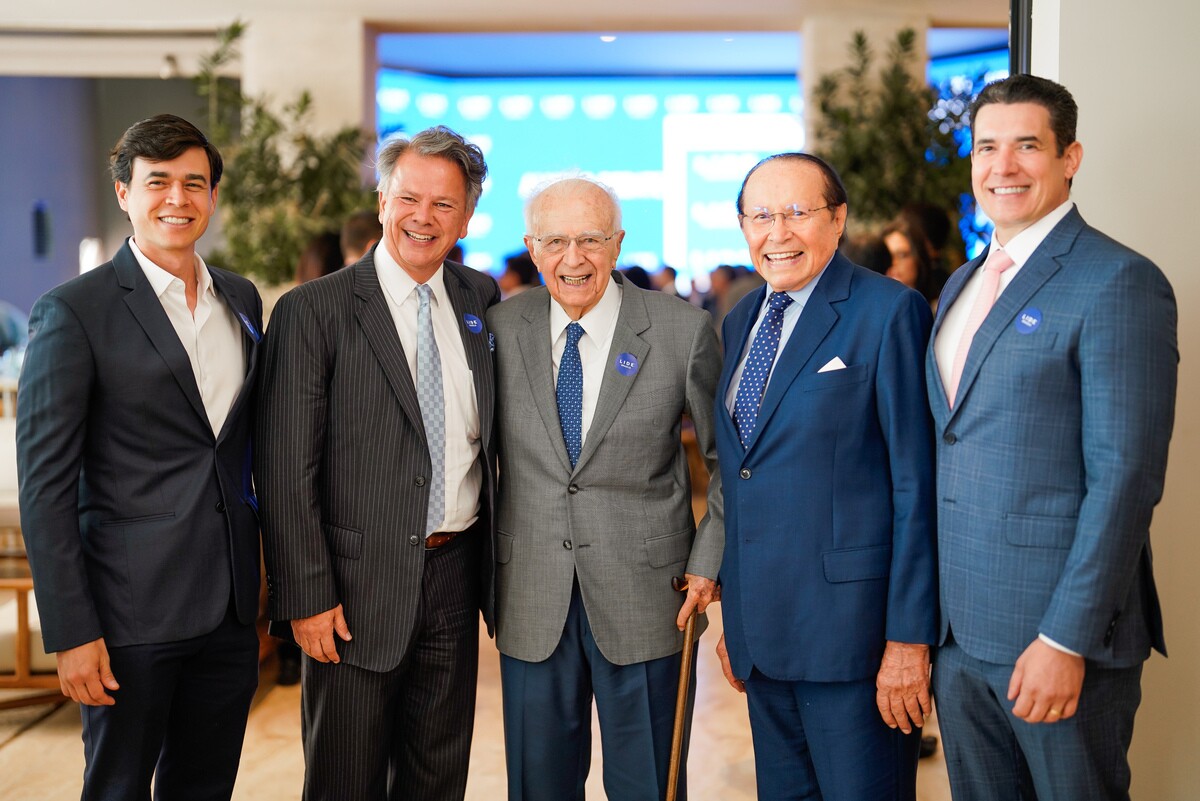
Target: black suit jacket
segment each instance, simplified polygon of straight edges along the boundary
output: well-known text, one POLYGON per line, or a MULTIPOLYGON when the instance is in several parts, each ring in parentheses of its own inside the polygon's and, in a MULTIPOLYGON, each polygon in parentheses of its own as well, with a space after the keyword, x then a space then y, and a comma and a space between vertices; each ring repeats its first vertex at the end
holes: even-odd
POLYGON ((256 617, 259 580, 258 526, 250 482, 250 441, 256 356, 261 327, 261 300, 250 281, 210 266, 214 288, 240 321, 249 370, 220 433, 213 433, 185 350, 127 242, 113 260, 48 292, 34 305, 30 322, 31 336, 19 385, 17 437, 21 519, 47 651, 61 651, 104 637, 109 647, 174 641, 204 634, 218 627, 233 597, 239 621, 250 624, 256 617))
MULTIPOLYGON (((318 614, 342 604, 353 641, 336 643, 343 663, 377 671, 394 669, 406 653, 419 605, 425 556, 424 539, 431 463, 414 383, 375 267, 373 249, 357 264, 289 291, 273 309, 260 378, 255 480, 261 493, 270 618, 281 623, 318 614)), ((499 288, 490 276, 447 261, 443 275, 474 378, 479 414, 483 481, 480 516, 491 533, 494 485, 492 420, 494 382, 485 311, 499 299, 499 288), (466 315, 472 316, 480 325, 468 328, 466 315)), ((479 578, 484 619, 492 627, 494 557, 490 532, 479 578)), ((277 635, 290 638, 290 627, 274 626, 277 635)))

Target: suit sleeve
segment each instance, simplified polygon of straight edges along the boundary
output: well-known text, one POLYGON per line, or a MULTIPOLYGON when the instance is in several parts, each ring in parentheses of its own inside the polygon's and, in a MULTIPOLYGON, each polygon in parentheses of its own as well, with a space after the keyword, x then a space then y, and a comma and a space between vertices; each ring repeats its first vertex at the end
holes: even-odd
POLYGON ((332 360, 320 321, 309 302, 294 291, 281 298, 274 311, 264 345, 259 375, 255 455, 255 480, 258 487, 268 585, 268 616, 277 621, 300 619, 329 610, 340 602, 333 574, 332 563, 321 524, 320 478, 325 444, 325 424, 328 401, 327 387, 332 360))
POLYGON ((1078 351, 1082 413, 1082 452, 1086 491, 1080 508, 1074 542, 1038 631, 1085 657, 1100 653, 1108 629, 1116 620, 1137 572, 1141 553, 1147 547, 1152 511, 1162 496, 1169 442, 1173 426, 1178 364, 1176 303, 1169 282, 1153 264, 1140 258, 1128 262, 1102 289, 1085 316, 1078 351))
POLYGON ((103 636, 87 574, 79 518, 80 473, 84 457, 90 398, 94 382, 95 366, 88 337, 73 311, 61 299, 47 294, 34 305, 30 320, 31 334, 19 386, 17 425, 17 453, 22 531, 33 576, 45 647, 48 652, 67 650, 103 636))
POLYGON ((719 345, 708 316, 698 316, 699 321, 694 333, 687 371, 686 409, 694 424, 698 447, 709 475, 707 498, 707 510, 697 529, 690 554, 687 572, 715 580, 718 575, 724 549, 724 509, 721 474, 718 468, 715 437, 714 400, 722 364, 719 345))
POLYGON ((892 488, 893 518, 892 559, 889 580, 885 636, 888 641, 932 644, 936 642, 938 605, 935 510, 933 424, 928 404, 923 362, 931 328, 931 313, 927 303, 916 292, 904 292, 896 298, 885 326, 877 367, 876 398, 879 421, 886 445, 892 488))

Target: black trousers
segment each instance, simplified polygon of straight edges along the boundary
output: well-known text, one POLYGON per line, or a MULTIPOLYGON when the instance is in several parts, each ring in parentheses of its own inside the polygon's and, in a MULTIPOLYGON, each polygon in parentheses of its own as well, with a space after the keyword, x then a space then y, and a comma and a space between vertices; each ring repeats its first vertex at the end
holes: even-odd
POLYGON ((451 801, 464 798, 472 737, 478 664, 478 575, 483 539, 473 532, 427 554, 420 606, 408 652, 393 671, 377 672, 345 664, 321 663, 304 655, 302 670, 302 724, 306 770, 303 796, 306 801, 451 801))
POLYGON ((206 635, 176 642, 109 648, 112 670, 121 689, 109 693, 116 699, 113 706, 82 706, 85 765, 83 801, 145 801, 151 798, 150 781, 154 778, 154 798, 169 801, 212 801, 230 799, 238 768, 248 713, 258 681, 258 639, 254 626, 239 624, 232 606, 218 628, 206 635))

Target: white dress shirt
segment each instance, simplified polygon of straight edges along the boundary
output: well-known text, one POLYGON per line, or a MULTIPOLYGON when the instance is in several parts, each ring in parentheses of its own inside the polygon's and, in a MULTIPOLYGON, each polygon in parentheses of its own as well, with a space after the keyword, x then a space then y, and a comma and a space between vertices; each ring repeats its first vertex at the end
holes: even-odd
MULTIPOLYGON (((610 275, 608 286, 597 304, 580 318, 579 322, 584 331, 579 343, 579 348, 583 377, 581 425, 582 429, 581 447, 586 443, 590 426, 594 417, 622 299, 622 288, 610 275)), ((550 299, 549 326, 552 350, 553 376, 556 387, 559 366, 566 342, 566 328, 572 320, 557 302, 550 299)))
MULTIPOLYGON (((441 364, 445 414, 445 443, 444 468, 445 515, 441 524, 434 527, 437 532, 464 531, 478 518, 482 471, 479 461, 480 445, 480 421, 473 374, 468 364, 459 324, 444 285, 445 267, 439 269, 428 282, 431 292, 431 320, 441 364)), ((419 297, 415 280, 393 260, 385 247, 377 247, 374 256, 375 269, 386 298, 414 383, 417 379, 417 320, 419 297)))
MULTIPOLYGON (((828 266, 828 261, 820 272, 802 288, 787 293, 793 301, 784 311, 783 323, 775 360, 777 362, 798 322, 804 308, 828 266)), ((768 285, 755 322, 746 339, 736 367, 730 381, 725 400, 727 411, 732 415, 736 399, 737 391, 749 352, 755 337, 765 318, 769 305, 769 299, 773 291, 768 285)), ((764 388, 764 397, 770 380, 770 373, 764 388)), ((773 373, 774 361, 771 371, 773 373)))
POLYGON ((144 274, 151 285, 187 354, 214 435, 219 435, 230 410, 245 381, 246 361, 241 324, 230 307, 216 292, 209 272, 203 260, 197 253, 194 258, 197 284, 195 313, 188 307, 184 282, 157 265, 142 253, 131 237, 129 245, 144 274))
MULTIPOLYGON (((967 320, 982 286, 982 269, 976 268, 946 314, 934 342, 934 355, 943 384, 952 371, 954 358, 966 327, 967 320)), ((1048 235, 1074 207, 1074 203, 1068 200, 1045 216, 1021 231, 1007 243, 999 243, 994 237, 988 248, 1001 247, 1013 261, 1013 266, 1001 273, 997 299, 1012 282, 1016 275, 1048 235)), ((1043 634, 1039 633, 1039 640, 1058 650, 1076 656, 1080 655, 1043 634)))

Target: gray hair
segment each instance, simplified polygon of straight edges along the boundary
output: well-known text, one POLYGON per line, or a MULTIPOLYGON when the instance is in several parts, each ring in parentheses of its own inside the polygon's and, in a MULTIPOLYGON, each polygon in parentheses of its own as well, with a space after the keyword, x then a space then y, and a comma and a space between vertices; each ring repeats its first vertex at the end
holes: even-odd
POLYGON ((550 180, 536 187, 525 204, 524 213, 527 234, 535 234, 536 213, 540 199, 551 190, 573 189, 577 191, 585 186, 595 187, 603 192, 611 202, 613 228, 614 232, 621 229, 622 217, 620 201, 613 189, 600 181, 582 174, 577 174, 550 180))
POLYGON ((396 137, 386 142, 377 154, 376 169, 379 175, 377 191, 382 194, 386 194, 394 166, 401 156, 410 150, 422 156, 445 158, 460 168, 466 181, 467 197, 469 210, 473 210, 482 192, 483 183, 487 176, 487 166, 481 149, 448 127, 440 125, 421 131, 410 138, 396 137))

